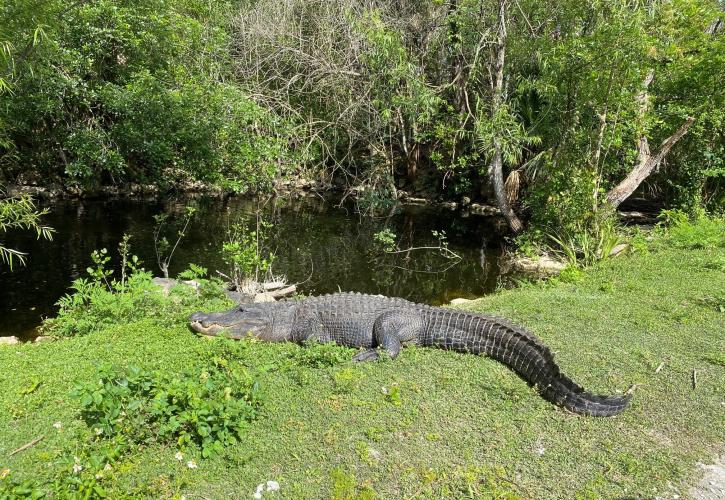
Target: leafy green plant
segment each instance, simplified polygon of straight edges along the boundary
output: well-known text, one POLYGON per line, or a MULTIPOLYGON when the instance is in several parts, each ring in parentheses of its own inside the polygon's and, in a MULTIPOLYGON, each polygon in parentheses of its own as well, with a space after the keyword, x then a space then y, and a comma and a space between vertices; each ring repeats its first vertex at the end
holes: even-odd
POLYGON ((373 234, 373 238, 375 242, 379 245, 382 251, 387 252, 391 252, 397 249, 396 239, 396 235, 390 228, 386 228, 382 230, 373 234))
POLYGON ((333 372, 332 376, 335 390, 340 393, 353 393, 358 386, 363 376, 359 371, 352 368, 345 368, 333 372))
POLYGON ((245 282, 252 281, 257 284, 262 276, 269 272, 275 257, 273 253, 265 249, 265 245, 269 231, 272 227, 271 223, 262 220, 261 215, 257 211, 256 227, 252 231, 240 223, 233 223, 228 229, 226 239, 222 245, 222 258, 228 267, 228 275, 233 289, 241 290, 245 282))
POLYGON ((133 366, 123 369, 106 365, 100 368, 95 381, 77 384, 71 394, 81 402, 85 420, 97 435, 107 438, 121 436, 136 443, 160 442, 175 443, 182 447, 198 444, 204 458, 222 452, 225 447, 235 444, 248 424, 258 417, 261 400, 259 385, 249 373, 232 365, 225 359, 218 358, 201 373, 188 373, 175 376, 149 371, 133 366))
POLYGON ((369 486, 359 484, 354 474, 345 470, 341 467, 337 467, 330 472, 330 477, 332 484, 332 489, 330 495, 333 500, 373 500, 377 496, 374 490, 369 486))
POLYGON ((393 384, 389 387, 384 387, 382 391, 384 395, 385 401, 399 407, 402 403, 401 392, 399 385, 393 384))
POLYGON ((588 267, 600 260, 607 258, 616 245, 622 241, 616 227, 613 223, 600 223, 593 227, 572 233, 566 233, 560 236, 549 233, 548 237, 553 244, 549 246, 551 252, 564 258, 570 265, 588 267))
POLYGON ((205 278, 208 272, 208 269, 189 262, 188 268, 180 273, 178 274, 178 278, 184 280, 192 280, 201 279, 205 278))
MULTIPOLYGON (((42 224, 40 218, 48 213, 48 209, 38 210, 35 204, 30 196, 24 195, 17 197, 4 197, 4 191, 0 188, 0 234, 14 229, 33 230, 37 233, 37 237, 52 240, 54 230, 50 227, 42 224)), ((6 247, 0 239, 0 262, 7 264, 12 271, 16 259, 20 265, 24 265, 26 255, 18 250, 6 247)))
POLYGON ((154 219, 156 223, 153 234, 154 238, 154 246, 157 263, 165 278, 169 279, 169 266, 176 250, 180 242, 186 235, 187 230, 196 213, 196 208, 190 205, 185 208, 184 213, 179 219, 173 218, 171 213, 164 213, 155 215, 154 219), (164 233, 169 226, 175 228, 175 243, 171 244, 164 233))
POLYGON ((214 304, 213 307, 224 307, 226 303, 220 279, 205 279, 201 276, 207 271, 197 265, 182 273, 194 277, 200 286, 196 289, 182 284, 172 287, 166 296, 158 285, 153 283, 151 274, 141 268, 137 257, 128 255, 130 248, 127 237, 120 244, 122 270, 120 280, 114 279, 115 270, 108 268, 111 258, 105 249, 92 252, 93 265, 87 269, 91 279, 77 278, 71 285, 72 292, 63 296, 57 303, 59 310, 55 317, 47 319, 40 328, 48 335, 63 337, 88 334, 119 323, 124 323, 146 317, 163 317, 167 321, 185 321, 188 314, 200 308, 202 304, 214 304))

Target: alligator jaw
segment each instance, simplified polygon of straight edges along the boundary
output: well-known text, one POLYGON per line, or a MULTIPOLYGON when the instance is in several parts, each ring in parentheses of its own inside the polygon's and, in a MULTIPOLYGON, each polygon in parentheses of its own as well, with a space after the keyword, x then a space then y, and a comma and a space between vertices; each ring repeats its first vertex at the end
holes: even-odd
POLYGON ((210 335, 214 336, 225 329, 217 325, 213 324, 205 327, 201 321, 190 321, 190 328, 197 333, 205 335, 210 335))
POLYGON ((250 336, 258 336, 263 335, 271 328, 271 322, 261 317, 253 311, 249 313, 236 309, 230 311, 218 313, 206 313, 198 312, 192 315, 189 319, 189 326, 194 332, 205 335, 214 336, 222 334, 230 338, 241 339, 250 336))

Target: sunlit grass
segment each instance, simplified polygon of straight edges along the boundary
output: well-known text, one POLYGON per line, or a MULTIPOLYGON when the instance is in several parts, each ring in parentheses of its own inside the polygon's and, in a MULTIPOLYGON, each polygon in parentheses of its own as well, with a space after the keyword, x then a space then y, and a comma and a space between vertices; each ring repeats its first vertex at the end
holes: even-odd
MULTIPOLYGON (((206 459, 192 449, 177 461, 175 447, 155 445, 133 451, 102 480, 112 495, 127 492, 155 496, 182 494, 214 498, 251 497, 262 483, 278 481, 280 495, 287 498, 365 497, 445 497, 488 496, 612 498, 684 495, 700 472, 695 463, 712 461, 725 442, 723 411, 725 316, 706 298, 724 296, 723 248, 676 249, 663 245, 651 252, 618 257, 592 269, 577 283, 536 284, 506 291, 466 304, 469 309, 502 315, 528 327, 552 347, 564 372, 594 393, 613 393, 637 386, 630 408, 616 418, 584 418, 549 405, 511 371, 490 359, 436 350, 409 348, 396 360, 354 366, 324 352, 331 363, 309 363, 311 354, 294 345, 248 342, 235 351, 235 359, 259 375, 265 395, 262 415, 236 445, 217 457, 206 459)), ((195 369, 216 341, 197 337, 174 320, 151 318, 48 344, 0 347, 0 470, 9 469, 11 478, 50 479, 92 433, 82 421, 77 403, 68 396, 75 381, 90 381, 101 361, 175 372, 195 369), (10 458, 10 452, 42 435, 40 443, 10 458)))

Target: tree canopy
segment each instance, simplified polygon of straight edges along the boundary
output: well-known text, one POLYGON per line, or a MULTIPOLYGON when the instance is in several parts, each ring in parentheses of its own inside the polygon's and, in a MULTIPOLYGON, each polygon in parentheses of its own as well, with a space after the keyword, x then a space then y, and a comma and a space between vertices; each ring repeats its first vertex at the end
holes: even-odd
POLYGON ((48 182, 85 187, 140 182, 170 187, 187 180, 200 180, 238 191, 267 189, 275 176, 304 175, 358 190, 361 201, 374 205, 393 198, 400 188, 434 197, 483 197, 513 208, 511 215, 531 220, 535 226, 577 231, 587 227, 607 205, 616 205, 636 190, 691 210, 723 206, 723 82, 725 75, 722 8, 716 0, 619 1, 426 0, 386 2, 375 0, 257 0, 217 2, 109 0, 82 2, 8 0, 0 8, 0 165, 5 182, 48 182))

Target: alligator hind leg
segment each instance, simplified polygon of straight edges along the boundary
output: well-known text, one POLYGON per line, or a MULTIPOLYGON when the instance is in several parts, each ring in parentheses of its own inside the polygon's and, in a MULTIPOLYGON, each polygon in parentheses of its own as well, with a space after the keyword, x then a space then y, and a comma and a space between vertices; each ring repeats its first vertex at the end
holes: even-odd
POLYGON ((377 348, 368 349, 357 354, 351 359, 355 362, 360 362, 376 360, 380 358, 380 353, 379 349, 386 351, 393 359, 398 356, 404 342, 409 342, 417 339, 419 334, 423 328, 423 319, 419 314, 406 310, 392 310, 384 313, 376 319, 373 329, 373 338, 377 348))

